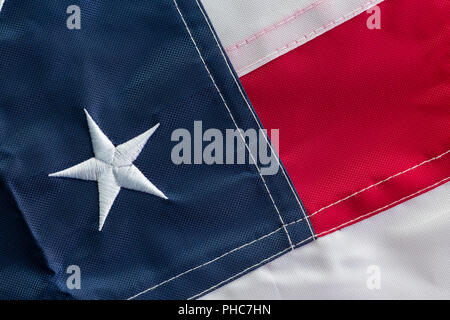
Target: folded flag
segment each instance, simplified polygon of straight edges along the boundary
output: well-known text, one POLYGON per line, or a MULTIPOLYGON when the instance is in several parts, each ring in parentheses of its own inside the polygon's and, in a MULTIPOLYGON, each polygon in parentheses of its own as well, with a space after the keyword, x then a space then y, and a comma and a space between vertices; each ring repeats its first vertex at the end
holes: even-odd
MULTIPOLYGON (((1 299, 195 299, 203 296, 221 298, 307 298, 314 294, 326 298, 331 286, 340 290, 332 271, 319 269, 332 250, 341 259, 355 258, 353 266, 378 265, 350 243, 376 244, 381 234, 390 237, 386 224, 407 228, 408 218, 420 223, 426 209, 401 211, 401 206, 423 199, 429 204, 440 203, 444 209, 435 208, 429 218, 439 224, 433 244, 436 260, 449 259, 443 246, 448 237, 450 158, 450 57, 448 1, 437 0, 431 2, 346 0, 293 0, 276 6, 269 0, 230 1, 198 0, 143 1, 126 3, 119 1, 32 1, 0 0, 0 283, 1 299), (302 272, 311 267, 328 286, 311 276, 280 285, 277 279, 291 272, 302 272), (268 272, 271 283, 280 295, 264 294, 268 272), (398 220, 382 221, 378 213, 385 211, 398 220), (347 238, 336 238, 340 228, 347 238), (377 226, 370 230, 363 219, 377 226)), ((422 283, 431 297, 448 297, 449 289, 422 283)), ((446 284, 448 274, 441 267, 436 274, 446 284)), ((386 298, 399 291, 387 290, 386 298)))

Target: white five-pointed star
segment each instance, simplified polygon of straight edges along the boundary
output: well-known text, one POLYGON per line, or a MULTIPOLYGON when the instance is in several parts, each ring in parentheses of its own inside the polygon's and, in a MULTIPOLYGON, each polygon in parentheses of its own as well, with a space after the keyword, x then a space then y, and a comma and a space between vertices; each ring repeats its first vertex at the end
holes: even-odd
POLYGON ((101 231, 112 206, 121 188, 139 191, 155 195, 164 199, 168 199, 156 186, 151 183, 133 163, 139 155, 150 137, 160 125, 158 124, 140 135, 116 147, 111 142, 94 121, 85 109, 94 153, 95 156, 79 164, 59 172, 48 175, 51 177, 60 177, 94 181, 98 181, 99 201, 99 231, 101 231))

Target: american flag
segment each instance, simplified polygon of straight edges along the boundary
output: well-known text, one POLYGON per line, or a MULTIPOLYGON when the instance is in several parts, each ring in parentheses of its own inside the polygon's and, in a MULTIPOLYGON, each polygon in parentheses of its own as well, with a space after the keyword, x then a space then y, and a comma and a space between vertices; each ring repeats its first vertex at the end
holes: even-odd
POLYGON ((449 247, 450 218, 450 2, 445 0, 419 1, 395 0, 245 0, 92 1, 88 0, 0 0, 0 299, 432 299, 450 299, 449 247))

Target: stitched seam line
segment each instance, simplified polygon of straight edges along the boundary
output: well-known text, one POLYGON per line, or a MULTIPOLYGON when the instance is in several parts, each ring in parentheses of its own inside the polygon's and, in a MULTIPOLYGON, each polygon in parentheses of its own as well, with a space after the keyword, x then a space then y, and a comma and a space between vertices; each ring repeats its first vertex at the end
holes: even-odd
POLYGON ((283 228, 281 227, 261 237, 243 245, 225 253, 219 256, 214 259, 195 267, 185 271, 156 285, 145 290, 127 299, 131 300, 145 293, 153 290, 169 282, 198 269, 210 264, 232 253, 240 250, 250 245, 266 238, 282 230, 283 228))
POLYGON ((216 42, 216 44, 219 49, 233 79, 241 95, 252 115, 261 132, 262 132, 266 142, 269 146, 271 150, 272 154, 274 154, 278 164, 281 169, 286 181, 288 184, 302 212, 303 216, 307 223, 312 236, 315 237, 312 227, 305 211, 296 193, 290 180, 288 179, 287 174, 283 166, 280 161, 278 153, 274 149, 272 145, 269 141, 266 133, 261 126, 255 113, 253 109, 250 105, 248 100, 244 94, 241 87, 238 82, 226 57, 225 53, 220 45, 215 33, 204 11, 200 5, 198 0, 195 1, 204 18, 207 23, 210 30, 216 42))
POLYGON ((325 24, 309 33, 310 34, 305 34, 299 38, 287 44, 282 47, 278 48, 274 51, 248 65, 237 70, 237 73, 242 73, 246 70, 254 66, 264 62, 274 55, 279 55, 288 50, 292 47, 301 44, 305 43, 308 39, 319 35, 330 29, 340 22, 343 22, 351 18, 356 15, 360 11, 364 11, 371 7, 373 4, 378 3, 385 0, 373 0, 353 10, 349 13, 328 23, 325 24))
MULTIPOLYGON (((290 247, 289 247, 271 256, 252 266, 247 268, 231 277, 213 286, 208 289, 201 292, 187 299, 190 300, 194 299, 226 283, 233 279, 238 277, 243 274, 259 266, 260 265, 265 263, 280 255, 281 255, 286 252, 289 251, 290 247)), ((295 244, 295 247, 299 246, 305 242, 311 239, 313 239, 313 235, 295 244)))
MULTIPOLYGON (((362 189, 344 198, 326 206, 316 211, 309 215, 309 217, 311 217, 325 210, 349 199, 356 196, 361 193, 379 185, 392 179, 408 172, 416 169, 426 164, 439 159, 450 153, 450 149, 445 152, 435 157, 422 162, 416 165, 389 177, 376 183, 362 189)), ((296 223, 301 221, 301 219, 290 223, 288 223, 288 225, 296 223)))
POLYGON ((275 23, 266 27, 259 31, 246 38, 242 41, 234 45, 229 46, 225 50, 228 52, 235 51, 241 47, 246 45, 255 40, 260 38, 265 35, 275 30, 281 26, 296 19, 309 11, 316 8, 324 2, 329 0, 318 0, 305 7, 294 12, 294 13, 275 23))
MULTIPOLYGON (((427 187, 407 196, 393 202, 387 205, 356 218, 348 221, 338 226, 325 231, 316 235, 319 236, 324 235, 330 232, 338 229, 346 225, 354 222, 377 212, 385 209, 405 200, 413 197, 444 182, 450 179, 450 176, 434 184, 427 187)), ((206 290, 202 291, 202 292, 191 297, 189 300, 194 299, 218 287, 243 274, 276 257, 284 253, 291 248, 287 248, 274 255, 270 257, 265 259, 258 263, 225 280, 213 286, 206 290)), ((312 238, 311 236, 309 239, 306 239, 296 244, 295 243, 295 247, 312 238)), ((297 223, 294 222, 290 224, 297 223)))
MULTIPOLYGON (((278 232, 283 229, 286 230, 286 227, 300 222, 305 219, 301 219, 287 224, 273 231, 268 234, 232 250, 214 259, 177 275, 143 291, 127 299, 129 300, 133 299, 158 287, 163 285, 184 275, 200 268, 216 261, 228 255, 263 239, 278 232)), ((413 196, 433 187, 450 179, 450 177, 448 177, 432 185, 383 207, 349 221, 329 230, 320 233, 315 236, 323 235, 331 231, 375 213, 413 196)), ((278 253, 271 257, 265 259, 261 262, 235 275, 234 278, 245 272, 249 269, 254 268, 279 255, 293 248, 291 246, 278 253)), ((311 239, 315 240, 314 232, 311 236, 292 246, 296 247, 305 242, 311 239)), ((448 151, 436 157, 426 161, 426 163, 438 159, 446 154, 450 153, 450 149, 448 151)), ((186 27, 187 27, 186 23, 181 13, 175 0, 173 0, 179 12, 186 27)), ((190 298, 191 299, 197 297, 211 289, 209 289, 190 298)), ((239 89, 241 92, 251 111, 253 112, 250 107, 238 84, 239 89)), ((410 171, 425 163, 423 163, 406 170, 410 171)), ((232 277, 227 280, 223 281, 218 285, 214 286, 214 288, 227 281, 233 279, 232 277)), ((198 0, 196 0, 198 6, 201 10, 198 0)), ((201 11, 205 18, 206 17, 202 9, 201 11)), ((228 62, 224 56, 226 62, 229 68, 228 62)), ((188 33, 191 34, 189 29, 187 28, 188 33)), ((211 27, 208 20, 207 21, 209 26, 211 27)), ((215 34, 213 32, 214 38, 216 38, 215 34)), ((393 175, 398 177, 399 174, 393 175)), ((201 55, 200 58, 204 61, 201 55)), ((192 37, 191 40, 195 41, 192 37)), ((234 74, 232 74, 234 79, 234 74)), ((206 63, 205 66, 207 68, 206 63)), ((303 207, 302 210, 304 212, 303 207)))
MULTIPOLYGON (((127 299, 129 300, 133 299, 160 286, 165 284, 180 277, 184 275, 216 261, 230 254, 261 240, 270 236, 282 230, 282 228, 278 228, 270 233, 232 250, 214 259, 203 264, 188 270, 143 291, 127 299)), ((322 232, 316 235, 317 236, 324 235, 339 228, 373 214, 379 211, 381 211, 400 202, 419 194, 440 184, 450 179, 450 176, 437 182, 414 193, 404 197, 389 204, 363 215, 356 218, 348 221, 338 226, 322 232)), ((266 261, 272 258, 267 258, 261 262, 251 267, 246 269, 247 270, 234 275, 237 276, 245 272, 249 269, 255 268, 266 261)), ((311 239, 315 239, 311 236, 295 244, 294 247, 296 247, 305 242, 311 239)), ((211 289, 216 287, 217 285, 210 288, 190 298, 191 299, 203 294, 211 289)), ((297 223, 301 221, 295 221, 287 225, 289 226, 297 223)), ((275 255, 275 256, 287 251, 290 247, 275 255)), ((233 277, 221 282, 221 284, 230 280, 234 278, 233 277)))
POLYGON ((230 110, 228 105, 225 99, 209 69, 191 32, 184 18, 176 0, 173 0, 177 10, 183 22, 193 44, 213 84, 220 97, 230 116, 236 128, 239 132, 240 136, 248 151, 253 161, 263 183, 269 196, 272 203, 277 213, 283 228, 285 232, 291 247, 293 248, 293 244, 284 222, 284 221, 265 180, 249 147, 246 142, 244 137, 241 131, 238 126, 236 121, 230 110))
POLYGON ((382 211, 398 203, 406 200, 420 194, 427 190, 439 185, 440 184, 450 179, 450 176, 449 176, 431 185, 411 194, 402 198, 382 207, 363 215, 356 218, 348 221, 326 231, 319 233, 318 236, 324 235, 331 232, 341 228, 346 225, 352 223, 377 212, 382 211))

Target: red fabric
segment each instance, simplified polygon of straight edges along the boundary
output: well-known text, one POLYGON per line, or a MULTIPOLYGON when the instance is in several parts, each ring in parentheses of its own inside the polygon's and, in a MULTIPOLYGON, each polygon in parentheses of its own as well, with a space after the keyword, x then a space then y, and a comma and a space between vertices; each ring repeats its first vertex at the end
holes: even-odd
POLYGON ((280 129, 280 155, 309 214, 316 233, 320 236, 358 221, 447 181, 450 173, 450 141, 450 0, 388 0, 381 4, 381 30, 369 30, 365 23, 370 14, 364 13, 308 43, 288 53, 241 78, 243 84, 264 126, 280 129))

